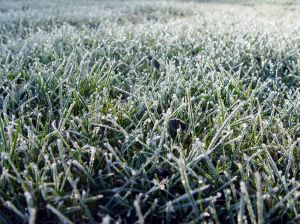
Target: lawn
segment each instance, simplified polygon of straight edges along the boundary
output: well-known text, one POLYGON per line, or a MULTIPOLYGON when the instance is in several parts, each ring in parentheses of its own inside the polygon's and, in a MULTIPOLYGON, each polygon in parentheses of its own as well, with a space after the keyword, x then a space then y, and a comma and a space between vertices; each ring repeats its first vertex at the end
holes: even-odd
POLYGON ((10 224, 17 223, 173 223, 300 223, 300 5, 298 0, 206 1, 129 1, 79 0, 0 0, 0 223, 10 224))

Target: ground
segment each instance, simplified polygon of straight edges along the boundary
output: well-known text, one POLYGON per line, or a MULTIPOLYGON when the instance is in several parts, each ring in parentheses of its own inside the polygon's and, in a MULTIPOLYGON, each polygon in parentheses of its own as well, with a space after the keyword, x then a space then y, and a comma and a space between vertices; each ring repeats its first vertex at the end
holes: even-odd
POLYGON ((298 1, 175 1, 135 1, 65 0, 42 1, 33 0, 19 1, 0 0, 0 223, 246 223, 298 223, 300 219, 300 53, 300 5, 298 1))

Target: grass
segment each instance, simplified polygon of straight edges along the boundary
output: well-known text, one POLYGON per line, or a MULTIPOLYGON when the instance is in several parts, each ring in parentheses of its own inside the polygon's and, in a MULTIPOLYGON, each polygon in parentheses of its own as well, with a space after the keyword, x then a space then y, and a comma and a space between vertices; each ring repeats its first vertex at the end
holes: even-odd
POLYGON ((300 55, 300 9, 298 4, 228 4, 175 1, 58 1, 2 1, 0 8, 0 223, 246 223, 298 223, 300 218, 300 166, 300 55))

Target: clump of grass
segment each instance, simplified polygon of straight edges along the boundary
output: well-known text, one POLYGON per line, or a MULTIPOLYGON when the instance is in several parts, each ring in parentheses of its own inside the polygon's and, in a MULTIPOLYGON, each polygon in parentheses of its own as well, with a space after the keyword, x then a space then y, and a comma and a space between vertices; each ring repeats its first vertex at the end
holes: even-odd
POLYGON ((298 222, 300 209, 299 201, 300 103, 300 81, 299 30, 293 29, 300 24, 298 5, 293 11, 286 10, 286 22, 275 16, 281 6, 256 6, 205 4, 190 2, 153 2, 133 1, 120 3, 87 1, 74 1, 69 8, 63 1, 48 2, 47 14, 40 3, 33 0, 12 4, 5 0, 0 11, 0 141, 0 223, 36 223, 50 222, 73 223, 125 223, 192 222, 233 223, 298 222))

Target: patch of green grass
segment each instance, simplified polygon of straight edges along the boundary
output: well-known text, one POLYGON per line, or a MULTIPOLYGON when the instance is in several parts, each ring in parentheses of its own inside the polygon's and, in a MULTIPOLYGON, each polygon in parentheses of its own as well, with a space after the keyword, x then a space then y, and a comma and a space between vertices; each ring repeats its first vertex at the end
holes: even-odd
POLYGON ((300 8, 295 4, 292 9, 274 5, 238 5, 173 1, 71 1, 26 1, 3 1, 0 11, 0 223, 172 223, 176 222, 215 223, 275 223, 298 223, 300 210, 299 198, 300 186, 299 166, 300 138, 300 49, 299 30, 300 8))

